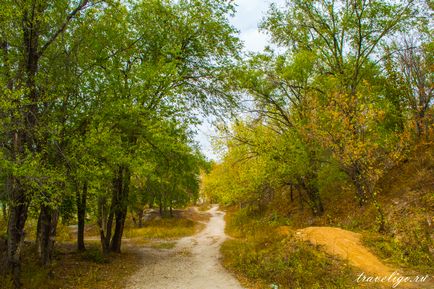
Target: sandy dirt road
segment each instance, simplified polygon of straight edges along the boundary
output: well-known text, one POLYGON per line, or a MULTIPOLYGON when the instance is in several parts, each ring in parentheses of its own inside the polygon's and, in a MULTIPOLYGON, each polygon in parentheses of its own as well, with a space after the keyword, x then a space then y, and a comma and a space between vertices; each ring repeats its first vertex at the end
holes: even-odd
POLYGON ((218 207, 215 206, 208 211, 212 215, 205 228, 200 232, 193 236, 180 239, 173 249, 166 250, 162 250, 145 247, 139 250, 143 261, 142 268, 134 274, 126 285, 126 288, 137 289, 173 289, 177 288, 182 289, 239 289, 243 288, 235 278, 223 268, 219 261, 220 254, 219 250, 222 243, 226 238, 224 231, 225 224, 223 212, 218 211, 218 207))

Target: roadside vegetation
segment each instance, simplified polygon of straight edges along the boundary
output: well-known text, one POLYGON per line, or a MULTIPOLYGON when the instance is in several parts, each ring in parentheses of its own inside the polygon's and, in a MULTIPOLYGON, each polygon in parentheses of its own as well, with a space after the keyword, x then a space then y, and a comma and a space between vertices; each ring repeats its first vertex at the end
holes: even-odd
POLYGON ((242 284, 248 288, 305 288, 348 288, 354 284, 352 268, 344 261, 328 255, 313 245, 297 238, 294 231, 289 231, 285 226, 283 231, 281 225, 285 223, 285 219, 262 215, 261 212, 249 209, 241 209, 229 213, 226 218, 227 224, 227 234, 232 237, 224 243, 221 249, 223 256, 223 266, 236 273, 242 284))

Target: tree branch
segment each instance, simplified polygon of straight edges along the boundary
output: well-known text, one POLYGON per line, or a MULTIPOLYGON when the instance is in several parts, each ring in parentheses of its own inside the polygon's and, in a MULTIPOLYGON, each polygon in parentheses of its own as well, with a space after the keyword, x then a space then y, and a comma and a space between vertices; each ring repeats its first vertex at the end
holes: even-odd
POLYGON ((59 28, 52 36, 42 47, 38 53, 38 57, 42 56, 45 51, 56 39, 60 34, 64 32, 71 19, 88 4, 89 0, 82 0, 78 6, 70 13, 68 15, 66 19, 63 23, 59 28))

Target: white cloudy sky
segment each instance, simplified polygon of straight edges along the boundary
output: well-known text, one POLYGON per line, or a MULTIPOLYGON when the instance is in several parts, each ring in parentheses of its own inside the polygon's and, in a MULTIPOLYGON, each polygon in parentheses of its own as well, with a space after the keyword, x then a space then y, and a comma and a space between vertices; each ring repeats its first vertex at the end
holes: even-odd
MULTIPOLYGON (((239 38, 243 41, 245 51, 250 51, 257 52, 262 51, 267 44, 269 38, 264 34, 259 32, 258 25, 264 16, 270 4, 273 3, 283 4, 286 0, 235 0, 237 7, 236 15, 231 20, 231 22, 240 32, 239 38)), ((206 120, 202 125, 198 127, 198 134, 196 138, 200 145, 204 154, 210 159, 218 160, 218 156, 214 153, 210 142, 211 136, 216 135, 216 132, 206 120)))

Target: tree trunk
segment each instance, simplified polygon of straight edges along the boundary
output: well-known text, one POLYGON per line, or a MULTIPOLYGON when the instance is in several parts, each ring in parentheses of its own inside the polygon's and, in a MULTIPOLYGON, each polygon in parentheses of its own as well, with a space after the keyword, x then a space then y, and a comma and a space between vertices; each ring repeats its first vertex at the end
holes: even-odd
POLYGON ((76 191, 77 215, 78 220, 77 241, 77 249, 80 251, 85 251, 84 236, 85 223, 86 207, 87 197, 88 185, 86 181, 83 185, 83 187, 81 193, 78 185, 76 191))
POLYGON ((20 278, 21 266, 21 250, 22 244, 24 240, 24 227, 27 217, 28 207, 29 203, 24 191, 17 188, 12 188, 11 200, 10 213, 8 225, 8 266, 10 271, 12 275, 13 281, 15 288, 20 288, 21 286, 20 278))
POLYGON ((48 265, 51 261, 54 248, 56 231, 57 227, 58 219, 59 214, 57 210, 53 210, 53 209, 47 206, 42 206, 40 214, 40 231, 38 245, 38 252, 41 264, 44 266, 48 265))
POLYGON ((108 254, 110 251, 110 241, 112 230, 112 226, 114 215, 113 202, 110 207, 107 214, 106 209, 106 207, 107 203, 105 198, 100 198, 98 201, 98 223, 100 231, 100 238, 101 242, 102 250, 104 254, 108 254))
POLYGON ((38 248, 40 247, 41 235, 41 230, 42 214, 42 209, 39 214, 37 223, 35 239, 36 243, 36 248, 38 248))
POLYGON ((111 242, 111 247, 110 249, 112 252, 119 253, 121 252, 121 244, 124 226, 126 214, 126 209, 124 212, 123 210, 116 213, 115 229, 111 242))
POLYGON ((112 199, 112 202, 115 202, 115 214, 116 218, 115 225, 115 230, 111 242, 111 246, 110 250, 113 252, 120 253, 121 251, 121 245, 124 226, 127 213, 130 178, 130 172, 128 167, 124 166, 120 166, 118 172, 117 179, 114 180, 114 191, 116 191, 116 198, 112 199))
MULTIPOLYGON (((18 131, 13 131, 12 136, 14 149, 12 158, 15 162, 19 154, 23 154, 26 147, 34 152, 37 147, 32 135, 36 124, 37 106, 38 95, 35 80, 37 74, 39 57, 37 50, 39 46, 39 23, 41 19, 40 15, 43 10, 42 2, 34 7, 33 15, 30 14, 28 10, 24 11, 22 20, 23 40, 23 52, 25 67, 25 81, 28 91, 26 95, 26 100, 33 104, 27 107, 20 119, 14 119, 18 123, 23 123, 26 127, 18 131)), ((17 289, 21 287, 20 276, 21 259, 20 256, 22 243, 24 240, 24 227, 27 217, 29 201, 24 188, 18 188, 18 180, 12 177, 10 215, 8 225, 8 267, 12 274, 14 285, 17 289)))
POLYGON ((359 204, 360 207, 363 207, 368 201, 369 194, 367 191, 367 185, 368 185, 363 179, 362 173, 360 171, 357 164, 354 164, 355 167, 350 169, 350 177, 356 189, 356 194, 359 204))

